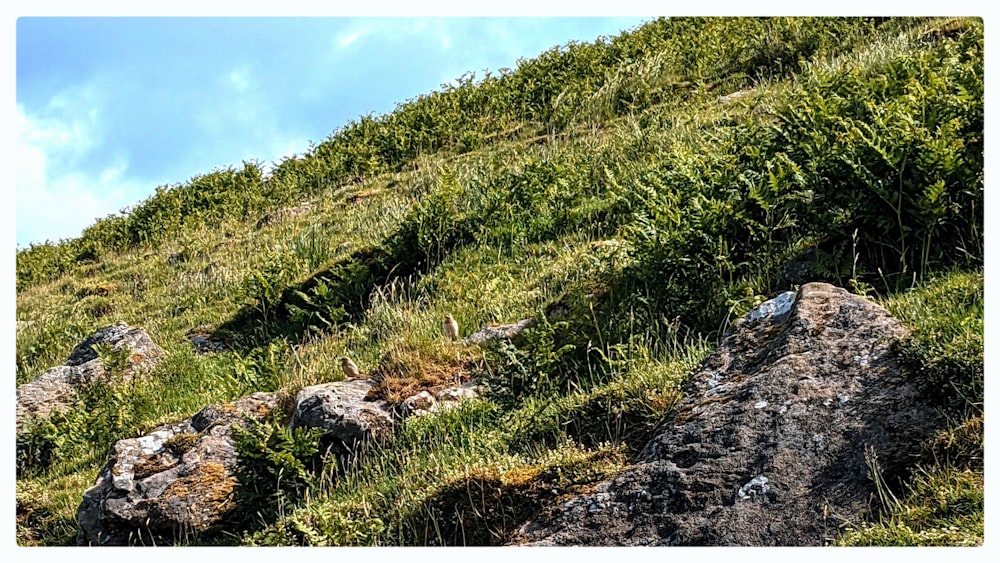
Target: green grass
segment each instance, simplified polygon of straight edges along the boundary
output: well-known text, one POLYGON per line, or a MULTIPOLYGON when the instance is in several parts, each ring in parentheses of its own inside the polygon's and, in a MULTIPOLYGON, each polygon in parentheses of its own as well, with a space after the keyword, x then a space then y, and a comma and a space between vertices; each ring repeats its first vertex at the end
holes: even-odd
MULTIPOLYGON (((541 505, 621 471, 670 414, 684 382, 731 322, 772 294, 782 267, 801 250, 816 249, 815 277, 874 295, 914 332, 900 350, 918 386, 941 407, 949 423, 929 445, 908 491, 895 491, 882 521, 846 532, 842 543, 903 545, 982 542, 983 285, 982 22, 976 19, 902 19, 898 20, 671 18, 606 41, 554 49, 512 71, 411 100, 391 114, 350 123, 301 159, 289 159, 266 179, 250 165, 200 176, 154 195, 128 216, 102 219, 80 238, 18 251, 16 383, 23 384, 58 363, 92 330, 121 320, 146 329, 167 355, 150 379, 125 392, 95 389, 63 417, 27 436, 25 453, 45 452, 46 463, 18 473, 18 544, 62 545, 73 541, 75 509, 113 442, 192 415, 204 406, 264 390, 293 394, 303 386, 342 379, 336 358, 349 354, 365 373, 391 374, 387 398, 461 365, 485 385, 486 395, 455 410, 407 420, 391 444, 359 454, 345 475, 330 460, 314 459, 308 436, 284 436, 277 443, 298 457, 296 487, 273 490, 267 511, 245 515, 240 527, 220 536, 182 538, 183 544, 314 545, 500 544, 541 505), (439 336, 444 313, 454 314, 465 336, 485 326, 535 317, 541 322, 507 347, 462 347, 439 336), (194 354, 186 335, 196 328, 228 341, 230 351, 194 354), (258 227, 264 214, 302 205, 308 212, 283 216, 258 227), (751 94, 722 105, 717 97, 745 88, 751 94)), ((258 464, 245 474, 267 479, 274 468, 258 464)), ((249 440, 244 462, 266 447, 249 440)))
POLYGON ((984 539, 984 483, 982 472, 939 467, 932 472, 918 476, 905 497, 892 503, 892 515, 879 523, 865 526, 847 533, 838 541, 838 545, 863 546, 982 546, 984 539))

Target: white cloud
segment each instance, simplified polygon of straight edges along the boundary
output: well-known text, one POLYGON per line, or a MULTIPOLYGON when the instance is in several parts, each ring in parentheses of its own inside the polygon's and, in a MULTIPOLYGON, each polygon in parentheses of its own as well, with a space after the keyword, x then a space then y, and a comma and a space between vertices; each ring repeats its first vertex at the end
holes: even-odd
MULTIPOLYGON (((95 140, 91 133, 93 121, 97 118, 96 110, 87 113, 87 120, 76 118, 66 121, 55 118, 38 118, 30 119, 25 115, 22 107, 18 106, 16 127, 18 134, 18 145, 26 144, 37 148, 43 152, 61 152, 64 158, 81 158, 93 145, 95 140)), ((50 101, 49 108, 64 111, 68 110, 65 99, 58 97, 50 101)))
POLYGON ((451 45, 451 40, 448 34, 448 24, 445 20, 418 18, 361 18, 354 21, 348 29, 337 36, 335 41, 336 47, 335 51, 341 50, 370 35, 379 35, 381 43, 393 42, 402 39, 410 40, 415 36, 425 36, 436 37, 442 47, 448 49, 451 45))
POLYGON ((229 85, 234 88, 237 92, 244 92, 255 86, 255 82, 252 77, 250 68, 244 66, 240 68, 232 70, 227 74, 226 79, 229 85))
POLYGON ((345 48, 356 42, 361 38, 373 32, 373 28, 365 26, 360 28, 354 29, 348 32, 338 35, 336 42, 338 47, 341 49, 345 48))
POLYGON ((66 122, 51 118, 36 118, 28 116, 19 105, 15 118, 17 160, 15 185, 16 239, 19 246, 26 246, 30 243, 76 237, 96 219, 117 212, 126 201, 122 179, 128 163, 121 159, 93 174, 78 172, 60 172, 58 162, 82 158, 93 145, 94 139, 87 121, 80 120, 66 122))

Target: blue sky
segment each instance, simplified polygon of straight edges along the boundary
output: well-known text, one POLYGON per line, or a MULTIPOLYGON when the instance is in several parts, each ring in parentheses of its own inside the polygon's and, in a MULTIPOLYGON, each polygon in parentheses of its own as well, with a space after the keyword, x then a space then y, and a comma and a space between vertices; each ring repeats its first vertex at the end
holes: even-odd
POLYGON ((257 17, 21 17, 16 20, 16 245, 75 237, 95 220, 142 201, 159 186, 180 184, 199 174, 253 160, 267 164, 307 150, 310 142, 320 142, 344 124, 365 114, 390 112, 397 104, 431 91, 469 71, 497 70, 571 40, 592 41, 603 35, 616 35, 653 18, 647 17, 257 17))

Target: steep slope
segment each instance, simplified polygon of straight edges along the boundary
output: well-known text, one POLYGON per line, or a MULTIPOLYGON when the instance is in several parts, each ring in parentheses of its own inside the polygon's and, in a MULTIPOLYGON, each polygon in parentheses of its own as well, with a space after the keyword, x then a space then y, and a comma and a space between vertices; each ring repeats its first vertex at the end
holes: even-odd
MULTIPOLYGON (((363 372, 384 375, 386 399, 461 367, 488 388, 486 397, 456 410, 406 421, 389 448, 361 453, 348 462, 305 455, 311 445, 279 440, 278 422, 244 459, 296 460, 311 471, 305 487, 283 488, 283 482, 238 482, 258 494, 230 535, 181 535, 175 542, 332 545, 499 544, 558 495, 616 475, 636 456, 675 407, 685 381, 729 324, 773 295, 789 261, 804 265, 794 282, 821 280, 892 300, 917 282, 926 290, 957 283, 974 310, 959 319, 937 312, 904 317, 921 339, 909 349, 917 383, 947 381, 957 387, 941 405, 959 422, 941 431, 964 436, 948 454, 981 476, 981 433, 973 430, 982 406, 982 291, 983 229, 983 22, 973 19, 673 19, 656 21, 611 40, 556 48, 512 71, 475 80, 404 103, 392 114, 348 124, 303 157, 282 162, 266 177, 255 163, 202 176, 159 192, 127 214, 100 220, 79 239, 32 247, 17 254, 17 384, 63 362, 73 346, 96 329, 119 320, 145 328, 166 354, 148 382, 117 390, 99 386, 83 391, 76 408, 18 437, 18 543, 65 544, 77 537, 76 510, 114 443, 255 392, 295 393, 303 387, 342 379, 339 357, 350 356, 363 372), (459 321, 462 337, 490 325, 537 317, 538 323, 512 342, 490 347, 459 347, 440 334, 446 312, 459 321), (929 346, 944 324, 959 332, 944 348, 929 346)), ((279 475, 279 461, 246 475, 279 475)))

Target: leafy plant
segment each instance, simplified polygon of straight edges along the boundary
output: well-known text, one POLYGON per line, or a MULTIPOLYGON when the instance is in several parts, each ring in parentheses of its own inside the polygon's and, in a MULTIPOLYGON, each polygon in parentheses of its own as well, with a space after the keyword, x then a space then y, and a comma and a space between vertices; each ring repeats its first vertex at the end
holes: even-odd
POLYGON ((564 391, 572 373, 561 364, 575 348, 572 344, 557 344, 557 331, 568 326, 566 322, 549 323, 544 317, 541 323, 522 332, 523 344, 518 346, 506 341, 500 342, 489 351, 492 356, 490 363, 496 366, 492 372, 484 375, 481 380, 490 390, 490 395, 502 404, 513 405, 528 397, 545 396, 564 391))
POLYGON ((287 381, 287 345, 283 340, 268 342, 265 346, 254 349, 244 356, 235 352, 231 352, 232 370, 227 376, 227 385, 231 396, 237 397, 260 391, 275 391, 281 388, 287 381))
POLYGON ((318 484, 318 470, 321 466, 320 441, 323 431, 315 428, 288 428, 273 421, 262 422, 250 420, 244 428, 236 424, 233 429, 234 444, 237 454, 238 463, 234 472, 237 482, 234 494, 240 512, 248 519, 257 516, 267 521, 302 500, 307 492, 318 484))
POLYGON ((929 401, 938 406, 951 420, 962 420, 970 416, 982 415, 984 407, 984 300, 982 271, 964 274, 954 273, 940 277, 934 285, 927 285, 889 300, 888 307, 912 327, 912 335, 900 344, 899 349, 916 385, 929 401))

